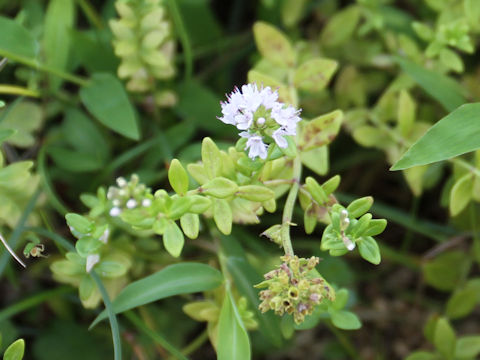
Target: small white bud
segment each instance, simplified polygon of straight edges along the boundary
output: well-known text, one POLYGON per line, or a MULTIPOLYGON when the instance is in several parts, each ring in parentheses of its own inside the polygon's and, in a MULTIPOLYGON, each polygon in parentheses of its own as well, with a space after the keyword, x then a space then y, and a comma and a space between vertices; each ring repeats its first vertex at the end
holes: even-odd
POLYGON ((113 207, 110 211, 110 213, 109 211, 110 216, 115 217, 119 216, 121 212, 121 209, 117 207, 113 207))
POLYGON ((349 251, 351 251, 356 247, 355 243, 350 240, 347 236, 343 235, 342 238, 343 241, 346 247, 349 251))
POLYGON ((108 226, 107 228, 99 239, 102 242, 106 244, 108 242, 109 234, 110 232, 108 226))
POLYGON ((120 177, 116 179, 117 185, 120 187, 125 187, 127 185, 127 181, 122 177, 120 177))
POLYGON ((132 209, 136 207, 137 205, 137 201, 134 199, 129 199, 126 204, 126 206, 128 209, 132 209))
POLYGON ((100 260, 100 256, 97 254, 90 254, 92 255, 88 255, 86 261, 86 271, 89 273, 93 268, 100 260))
POLYGON ((261 117, 257 119, 257 124, 260 126, 264 125, 266 121, 265 118, 261 117))
POLYGON ((147 207, 151 206, 151 202, 152 203, 150 199, 143 199, 142 201, 142 205, 143 207, 147 207))

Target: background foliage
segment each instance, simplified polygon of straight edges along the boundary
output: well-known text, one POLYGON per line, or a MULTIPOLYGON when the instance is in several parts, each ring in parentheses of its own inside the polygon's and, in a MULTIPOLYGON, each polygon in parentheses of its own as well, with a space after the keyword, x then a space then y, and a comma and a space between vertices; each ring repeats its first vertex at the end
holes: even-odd
MULTIPOLYGON (((121 348, 124 358, 237 359, 404 359, 475 359, 480 355, 479 302, 480 240, 478 236, 480 169, 480 73, 477 50, 480 30, 480 2, 476 0, 281 0, 243 1, 169 0, 93 1, 83 0, 0 0, 0 57, 0 99, 0 138, 2 149, 0 176, 0 233, 28 266, 24 271, 3 248, 0 252, 0 352, 8 359, 41 359, 111 359, 121 348), (255 166, 246 156, 228 173, 219 174, 214 161, 238 140, 236 132, 216 119, 225 93, 249 81, 277 88, 282 101, 300 107, 307 122, 299 129, 298 147, 307 183, 293 214, 293 245, 299 256, 323 258, 316 270, 336 289, 336 300, 296 325, 289 318, 258 312, 258 291, 252 286, 279 263, 282 251, 277 244, 257 235, 278 223, 278 215, 269 214, 273 190, 243 188, 243 199, 224 200, 239 190, 231 172, 251 174, 255 166), (332 192, 358 218, 368 211, 390 223, 380 236, 384 222, 372 222, 358 237, 358 250, 337 258, 335 221, 326 220, 322 210, 332 192), (167 222, 149 222, 133 210, 123 212, 121 219, 107 216, 114 198, 127 207, 127 199, 153 200, 148 188, 172 190, 183 197, 189 189, 189 183, 205 187, 206 196, 191 197, 199 210, 193 216, 176 197, 161 193, 167 222), (213 214, 202 208, 203 201, 214 201, 213 214), (109 244, 92 241, 106 235, 109 244), (258 207, 266 210, 259 225, 258 207), (232 280, 223 287, 225 273, 232 280), (118 187, 109 198, 109 186, 118 187)), ((263 180, 291 178, 291 167, 280 161, 263 180)), ((274 187, 277 209, 283 208, 288 185, 274 187)), ((229 157, 242 158, 242 151, 229 151, 229 157)), ((338 219, 342 208, 332 208, 338 219)))

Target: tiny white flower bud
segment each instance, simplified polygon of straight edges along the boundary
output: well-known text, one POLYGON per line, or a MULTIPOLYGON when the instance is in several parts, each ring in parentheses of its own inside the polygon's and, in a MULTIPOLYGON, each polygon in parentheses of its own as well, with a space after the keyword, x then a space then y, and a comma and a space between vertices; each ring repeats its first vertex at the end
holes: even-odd
POLYGON ((132 209, 136 207, 137 205, 137 201, 134 199, 129 199, 126 204, 126 206, 128 209, 132 209))
POLYGON ((143 207, 147 207, 151 206, 151 202, 152 203, 150 199, 143 199, 142 204, 143 207))
POLYGON ((352 251, 355 247, 356 246, 354 242, 350 241, 352 240, 347 237, 348 236, 343 235, 342 238, 343 241, 346 247, 349 251, 352 251))
POLYGON ((264 125, 266 121, 265 118, 261 117, 257 119, 257 124, 260 126, 264 125))
POLYGON ((100 260, 100 256, 97 254, 90 254, 92 255, 88 255, 86 261, 86 271, 89 273, 93 268, 100 260))
POLYGON ((115 217, 119 216, 121 212, 121 209, 117 207, 113 207, 110 211, 110 213, 109 211, 110 216, 115 217))
POLYGON ((120 177, 116 179, 117 185, 120 187, 125 187, 127 185, 127 181, 122 177, 120 177))
POLYGON ((109 234, 110 233, 109 228, 107 228, 99 239, 102 242, 106 244, 108 242, 109 234))

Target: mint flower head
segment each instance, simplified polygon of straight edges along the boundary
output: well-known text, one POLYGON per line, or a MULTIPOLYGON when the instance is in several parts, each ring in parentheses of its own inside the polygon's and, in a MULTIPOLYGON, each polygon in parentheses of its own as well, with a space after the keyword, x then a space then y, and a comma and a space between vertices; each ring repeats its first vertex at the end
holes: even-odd
POLYGON ((266 160, 268 148, 267 144, 276 143, 280 148, 284 148, 288 147, 286 136, 296 135, 296 131, 297 123, 302 119, 299 117, 300 111, 291 106, 288 106, 278 101, 278 92, 273 90, 269 87, 262 87, 258 88, 256 84, 246 84, 241 87, 241 91, 237 86, 232 93, 227 96, 228 101, 221 103, 223 116, 219 118, 224 123, 236 126, 238 130, 242 130, 240 136, 247 139, 245 150, 249 150, 248 156, 254 160, 257 156, 266 160))

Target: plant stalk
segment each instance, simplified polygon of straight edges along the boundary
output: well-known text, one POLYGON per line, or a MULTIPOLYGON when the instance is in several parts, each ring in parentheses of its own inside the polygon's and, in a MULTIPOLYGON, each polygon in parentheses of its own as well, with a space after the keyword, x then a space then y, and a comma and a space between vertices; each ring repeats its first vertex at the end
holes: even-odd
POLYGON ((293 171, 292 186, 288 194, 283 213, 282 220, 281 238, 284 251, 286 256, 293 256, 294 253, 291 241, 290 232, 290 227, 292 223, 292 217, 295 204, 299 189, 299 184, 301 176, 302 164, 299 156, 296 156, 294 160, 293 167, 293 171))

